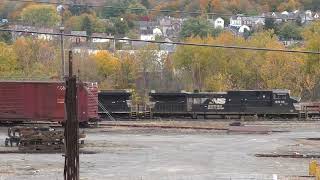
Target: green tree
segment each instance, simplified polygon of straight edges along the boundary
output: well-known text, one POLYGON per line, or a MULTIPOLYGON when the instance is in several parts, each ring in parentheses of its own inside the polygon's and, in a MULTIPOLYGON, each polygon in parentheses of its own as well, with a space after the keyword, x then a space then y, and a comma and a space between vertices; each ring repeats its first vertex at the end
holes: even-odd
POLYGON ((310 9, 316 11, 320 9, 320 0, 304 0, 305 8, 306 9, 310 9))
POLYGON ((73 15, 79 16, 80 15, 86 13, 88 14, 92 12, 91 11, 90 6, 89 8, 86 4, 85 6, 83 5, 70 5, 68 9, 71 13, 73 15))
POLYGON ((59 17, 54 6, 48 5, 29 5, 22 10, 21 14, 21 18, 24 23, 35 26, 47 26, 51 27, 56 25, 59 21, 59 17))
POLYGON ((213 29, 207 20, 203 18, 199 17, 200 18, 192 18, 187 20, 183 23, 180 35, 181 38, 194 37, 198 36, 202 38, 206 37, 212 33, 212 29, 213 29))
POLYGON ((108 4, 107 2, 106 6, 101 10, 100 15, 103 19, 104 18, 118 17, 126 13, 126 10, 129 4, 126 2, 119 0, 121 1, 110 1, 108 4))
POLYGON ((141 15, 139 16, 145 15, 147 14, 147 10, 145 6, 137 2, 132 2, 134 3, 131 3, 128 7, 127 13, 135 14, 137 15, 141 15))
POLYGON ((265 21, 265 29, 267 30, 272 29, 276 30, 276 28, 275 19, 273 18, 266 18, 265 21))
POLYGON ((93 31, 92 23, 88 16, 85 16, 83 20, 81 29, 87 32, 87 35, 91 36, 93 31))
POLYGON ((126 20, 122 18, 114 18, 112 19, 113 25, 113 27, 115 35, 120 35, 122 36, 129 32, 129 28, 128 24, 126 20))
POLYGON ((82 31, 89 31, 90 34, 94 32, 105 32, 107 27, 106 23, 105 23, 98 18, 98 17, 93 14, 82 14, 79 16, 72 16, 66 20, 65 25, 66 28, 71 30, 82 31))
POLYGON ((287 39, 291 39, 298 40, 302 39, 301 33, 301 29, 296 23, 292 22, 288 22, 284 24, 283 24, 279 30, 278 35, 281 37, 279 38, 287 39))
POLYGON ((148 1, 150 0, 141 0, 141 4, 146 8, 150 8, 151 6, 150 2, 148 1))

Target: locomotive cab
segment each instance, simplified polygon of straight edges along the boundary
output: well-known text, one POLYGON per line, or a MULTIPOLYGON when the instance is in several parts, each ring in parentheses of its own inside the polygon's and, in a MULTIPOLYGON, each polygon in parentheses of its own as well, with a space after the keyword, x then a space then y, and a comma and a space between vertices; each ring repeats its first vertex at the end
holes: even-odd
POLYGON ((283 112, 292 112, 290 113, 296 112, 295 103, 296 105, 299 101, 299 100, 294 98, 290 96, 290 91, 288 90, 273 90, 273 100, 272 98, 273 107, 278 109, 278 111, 283 112))

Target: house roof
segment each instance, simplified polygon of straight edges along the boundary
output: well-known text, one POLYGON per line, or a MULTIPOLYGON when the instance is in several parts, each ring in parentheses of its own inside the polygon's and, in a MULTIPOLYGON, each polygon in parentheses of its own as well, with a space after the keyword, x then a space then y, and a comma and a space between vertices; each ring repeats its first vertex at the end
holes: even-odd
POLYGON ((71 31, 71 35, 73 35, 86 36, 87 34, 87 32, 85 31, 71 31))

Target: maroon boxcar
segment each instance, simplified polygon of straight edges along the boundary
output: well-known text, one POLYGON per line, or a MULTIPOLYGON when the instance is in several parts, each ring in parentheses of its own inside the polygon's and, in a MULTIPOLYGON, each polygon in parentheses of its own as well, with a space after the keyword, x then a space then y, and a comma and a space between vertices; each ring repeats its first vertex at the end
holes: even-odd
MULTIPOLYGON (((51 81, 46 82, 38 81, 0 81, 0 122, 23 121, 44 121, 63 122, 65 119, 65 106, 64 102, 65 98, 65 82, 51 81)), ((79 83, 78 86, 77 96, 78 104, 78 118, 79 122, 83 122, 98 119, 98 89, 96 83, 79 83)))

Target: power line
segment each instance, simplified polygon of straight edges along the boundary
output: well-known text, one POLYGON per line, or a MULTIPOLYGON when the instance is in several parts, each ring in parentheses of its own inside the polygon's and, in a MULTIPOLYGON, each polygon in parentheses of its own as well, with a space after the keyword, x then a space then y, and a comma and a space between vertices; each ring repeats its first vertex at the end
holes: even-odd
POLYGON ((157 44, 168 44, 186 46, 204 47, 217 48, 230 49, 247 50, 260 51, 277 52, 294 53, 307 54, 311 54, 320 55, 320 51, 309 51, 295 50, 277 49, 267 48, 249 47, 241 46, 223 45, 205 44, 197 43, 177 42, 157 41, 146 40, 134 39, 124 38, 106 37, 98 36, 78 35, 69 34, 57 33, 44 32, 34 31, 17 30, 9 29, 1 29, 0 27, 0 31, 7 32, 25 33, 32 34, 40 34, 56 36, 60 36, 62 35, 68 37, 78 37, 87 38, 104 39, 122 41, 141 42, 157 44))
MULTIPOLYGON (((241 14, 237 15, 233 14, 221 13, 206 13, 199 11, 182 11, 178 10, 158 9, 147 9, 139 8, 119 7, 110 6, 102 5, 104 6, 99 5, 87 4, 80 4, 68 3, 48 2, 41 1, 27 0, 11 0, 8 2, 15 2, 30 3, 49 4, 57 5, 72 6, 84 6, 94 8, 101 8, 101 7, 105 8, 123 10, 143 11, 145 10, 149 12, 154 12, 169 13, 197 15, 205 14, 208 15, 215 16, 230 17, 234 16, 247 17, 251 17, 263 19, 290 20, 300 20, 302 19, 296 18, 274 17, 275 16, 253 16, 241 14)), ((305 20, 308 21, 315 21, 314 19, 312 20, 305 20)))

